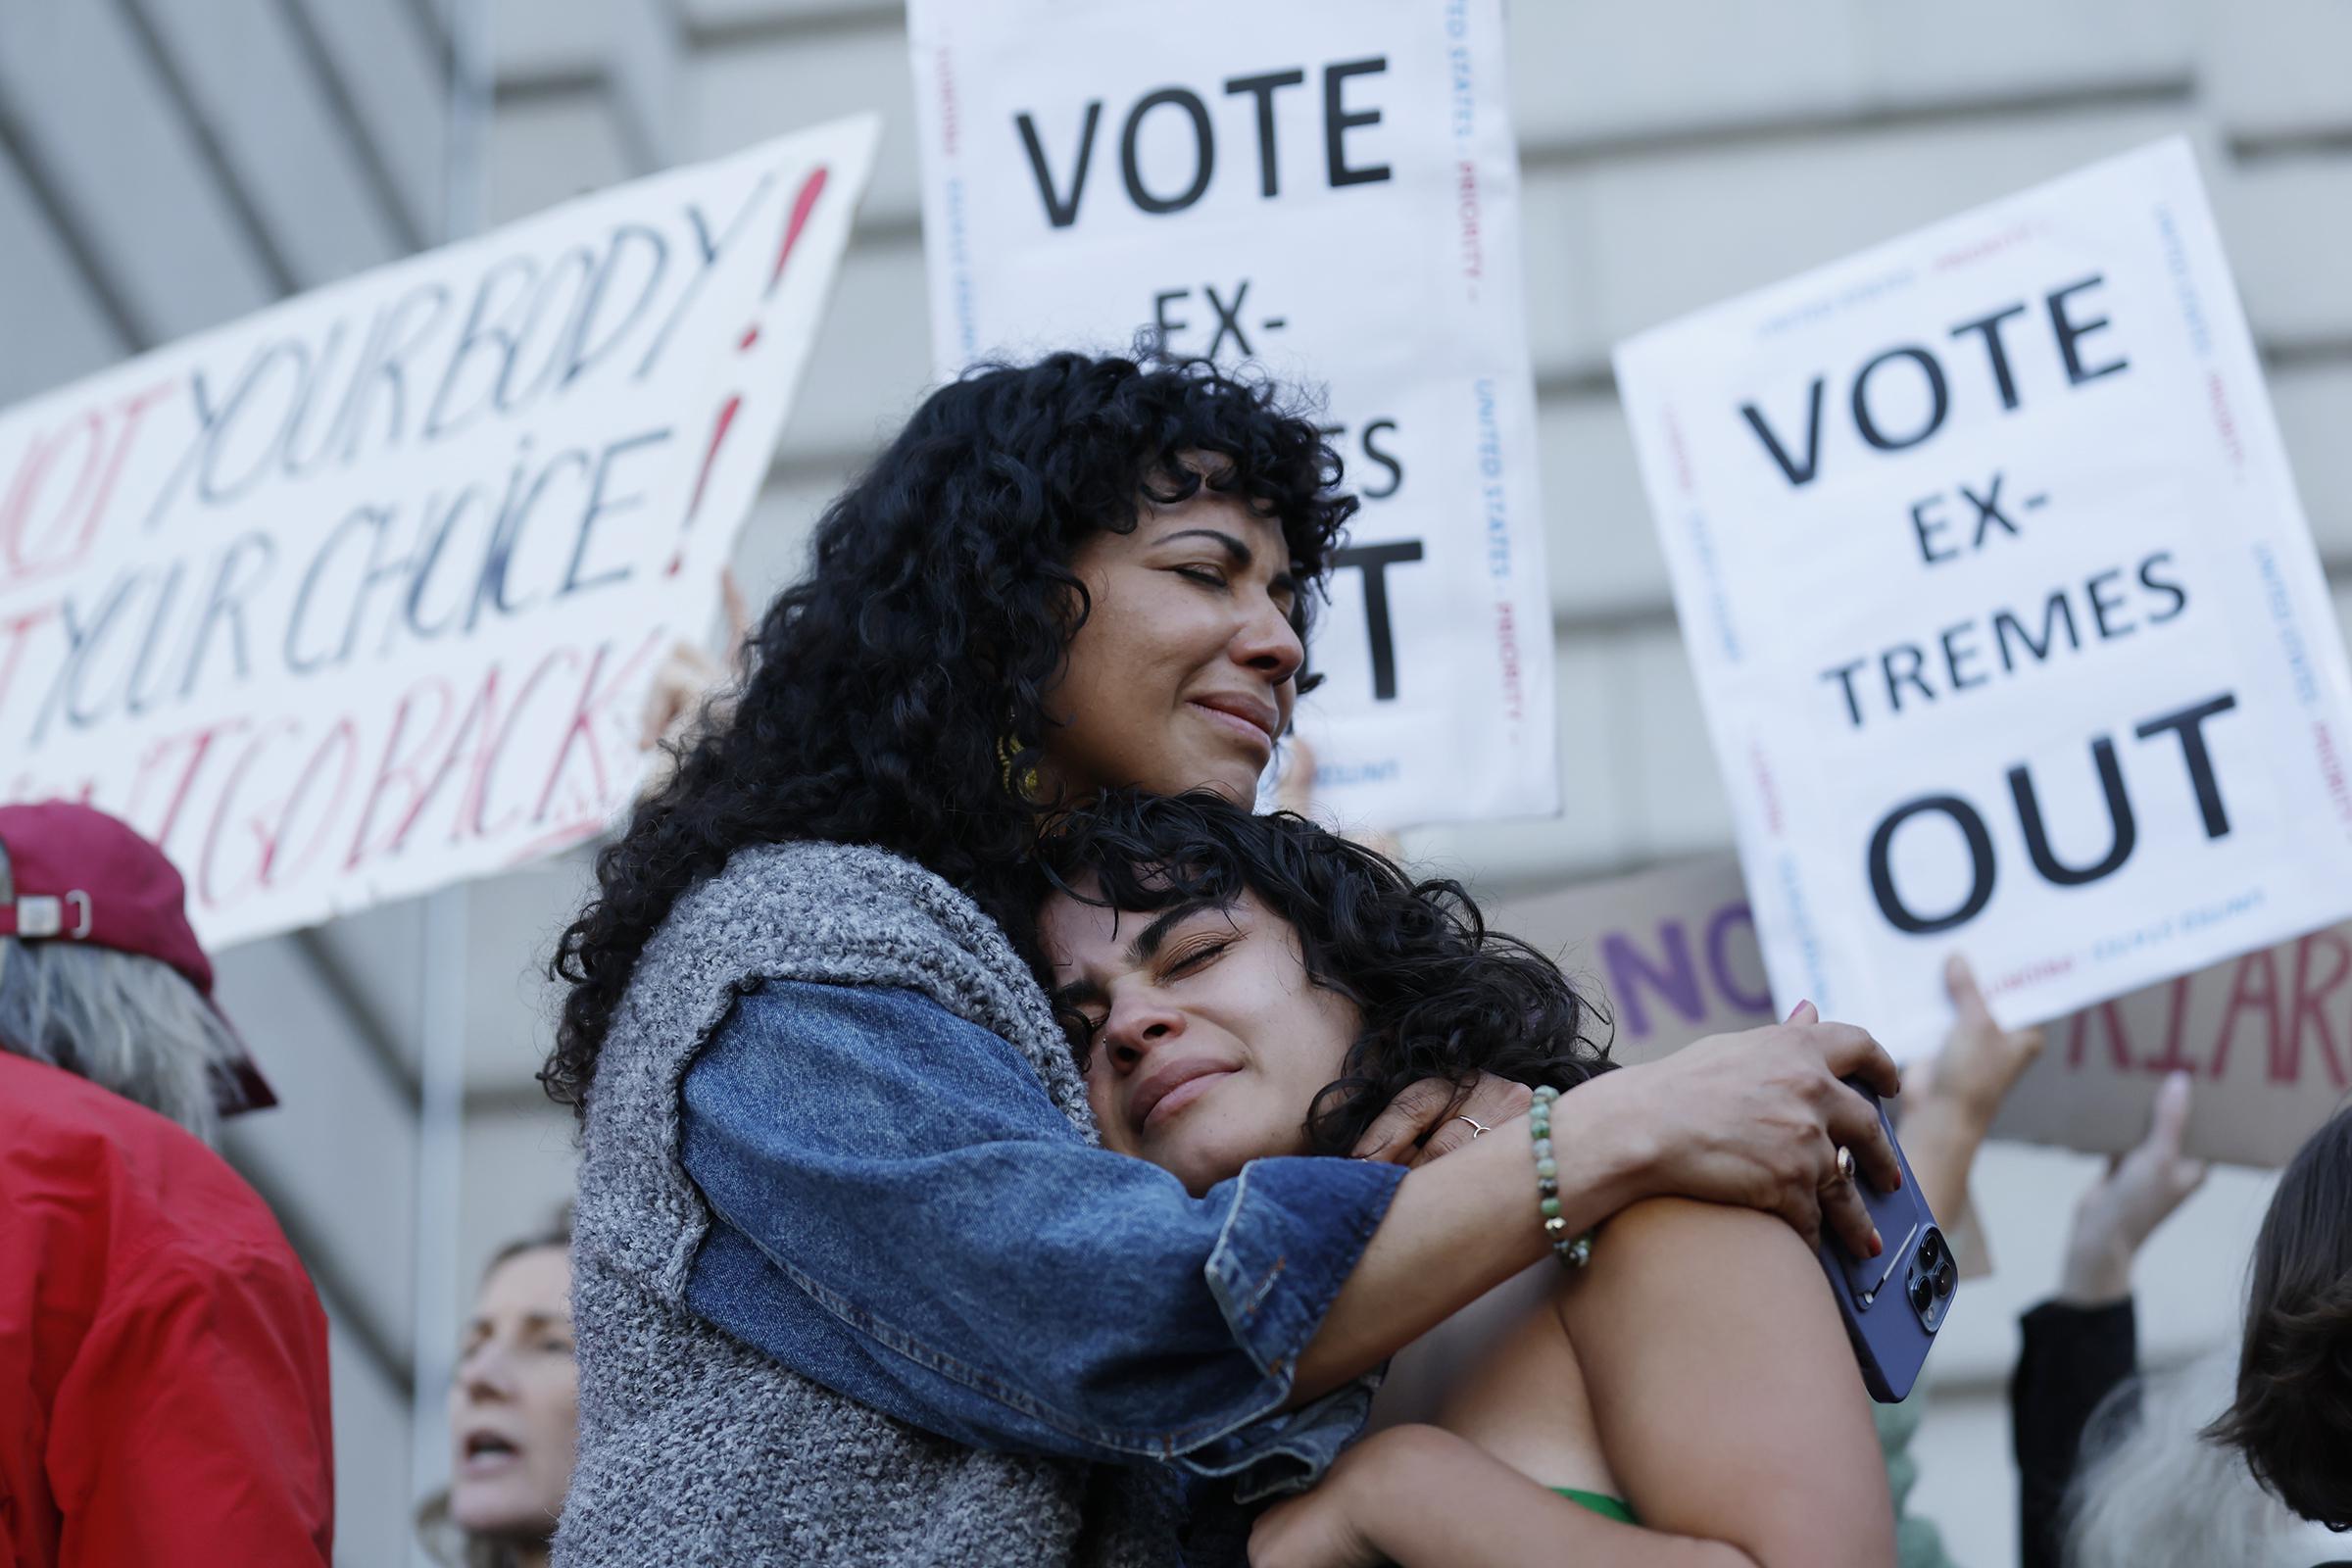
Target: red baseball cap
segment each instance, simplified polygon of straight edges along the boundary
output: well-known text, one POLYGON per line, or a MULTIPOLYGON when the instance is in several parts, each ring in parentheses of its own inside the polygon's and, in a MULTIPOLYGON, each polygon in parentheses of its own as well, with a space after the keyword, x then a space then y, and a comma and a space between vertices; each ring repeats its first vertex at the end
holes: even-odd
MULTIPOLYGON (((0 935, 24 940, 83 943, 161 961, 180 973, 211 1005, 215 971, 186 918, 184 880, 163 853, 121 820, 94 808, 63 800, 0 808, 0 935)), ((216 1100, 223 1115, 271 1106, 277 1100, 247 1053, 234 1065, 216 1075, 216 1100)))

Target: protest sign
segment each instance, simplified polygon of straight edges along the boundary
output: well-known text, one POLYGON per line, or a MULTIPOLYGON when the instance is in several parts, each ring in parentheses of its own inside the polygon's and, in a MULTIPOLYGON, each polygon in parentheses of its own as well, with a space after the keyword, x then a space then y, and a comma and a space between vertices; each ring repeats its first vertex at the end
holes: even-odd
MULTIPOLYGON (((2171 1071, 2186 1071, 2194 1081, 2186 1149, 2195 1156, 2264 1167, 2282 1164, 2352 1090, 2352 923, 2322 929, 2106 1002, 2047 1025, 2044 1053, 2014 1088, 1992 1131, 1995 1137, 2110 1153, 2131 1148, 2143 1137, 2156 1086, 2171 1071)), ((1488 909, 1492 927, 1528 940, 1606 997, 1615 1020, 1613 1056, 1629 1062, 1654 1059, 1702 1037, 1773 1023, 1781 1014, 1763 982, 1763 964, 1738 862, 1722 855, 1641 874, 1495 903, 1488 909)), ((1826 1014, 1876 1028, 1867 1015, 1826 1014)))
POLYGON ((185 875, 195 926, 210 944, 236 942, 517 863, 596 833, 631 796, 646 763, 636 745, 640 694, 669 644, 704 632, 735 533, 760 484, 847 240, 878 128, 861 117, 586 198, 475 239, 380 269, 156 352, 0 416, 0 800, 70 796, 117 813, 160 844, 185 875))
POLYGON ((2250 342, 2187 146, 2176 140, 2122 158, 1644 335, 1618 350, 1618 371, 1734 818, 1774 994, 1866 1022, 1899 1053, 1925 1049, 1943 1032, 1943 958, 1964 948, 2004 1024, 2044 1020, 2352 914, 2352 788, 2345 779, 2348 679, 2343 650, 2250 342))
POLYGON ((2192 1156, 2271 1167, 2283 1164, 2345 1100, 2352 1061, 2352 923, 2323 928, 2093 1006, 2049 1026, 2043 1056, 2021 1078, 1992 1128, 1995 1137, 2106 1152, 2128 1151, 2144 1136, 2157 1085, 2171 1071, 2187 1073, 2194 1087, 2185 1148, 2192 1156))
POLYGON ((1623 1062, 1651 1061, 1707 1035, 1740 1031, 1778 1020, 1766 981, 1746 893, 1733 858, 1716 855, 1637 874, 1494 902, 1487 908, 1491 927, 1521 938, 1561 962, 1573 978, 1593 983, 1609 1006, 1614 1022, 1612 1057, 1623 1062))
POLYGON ((1516 154, 1507 117, 1500 0, 1303 0, 1282 6, 1204 0, 1174 25, 1164 12, 1107 0, 916 0, 909 8, 936 364, 945 377, 975 362, 1072 347, 1128 352, 1138 341, 1272 373, 1290 388, 1330 389, 1322 417, 1363 506, 1338 562, 1312 657, 1326 683, 1298 705, 1298 727, 1319 758, 1314 795, 1346 820, 1371 827, 1556 811, 1552 652, 1520 263, 1516 154))

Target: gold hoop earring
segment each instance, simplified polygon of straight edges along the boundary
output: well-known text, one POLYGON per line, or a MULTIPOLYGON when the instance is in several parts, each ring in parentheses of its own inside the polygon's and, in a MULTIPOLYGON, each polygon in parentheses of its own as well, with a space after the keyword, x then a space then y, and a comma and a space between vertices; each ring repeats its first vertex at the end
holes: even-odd
POLYGON ((1017 786, 1012 772, 1022 748, 1014 736, 1007 734, 1001 737, 997 748, 1000 766, 1000 783, 1006 793, 1023 802, 1034 803, 1039 780, 1035 766, 1022 770, 1017 786))

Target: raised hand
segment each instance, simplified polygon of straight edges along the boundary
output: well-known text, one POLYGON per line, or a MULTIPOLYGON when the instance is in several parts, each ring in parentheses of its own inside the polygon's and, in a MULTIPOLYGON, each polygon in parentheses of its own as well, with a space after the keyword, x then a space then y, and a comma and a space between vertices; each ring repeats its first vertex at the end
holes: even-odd
POLYGON ((1990 1126, 2009 1091, 2044 1049, 2044 1031, 2038 1027, 2004 1031, 1994 1019, 1967 960, 1956 954, 1946 961, 1945 981, 1956 1010, 1954 1020, 1929 1074, 1906 1073, 1906 1094, 1929 1093, 1947 1103, 1980 1133, 1990 1126))
POLYGON ((1910 1063, 1904 1074, 1900 1133, 1913 1174, 1934 1214, 1948 1228, 1958 1225, 1968 1202, 1968 1183, 1973 1164, 2005 1099, 2043 1049, 2045 1033, 2038 1027, 2005 1031, 1993 1018, 1968 962, 1956 954, 1946 963, 1945 979, 1956 1012, 1938 1055, 1910 1063))
MULTIPOLYGON (((640 710, 639 751, 679 747, 689 740, 697 716, 722 718, 732 699, 726 694, 729 683, 742 675, 741 663, 751 627, 748 606, 730 568, 721 577, 722 606, 728 627, 721 661, 692 642, 682 639, 673 645, 656 670, 640 710)), ((664 760, 652 768, 642 790, 649 794, 666 780, 671 764, 664 760)))
POLYGON ((2110 1160, 2107 1171, 2078 1201, 2061 1275, 2060 1298, 2084 1307, 2118 1301, 2129 1295, 2132 1264, 2144 1242, 2206 1179, 2208 1163, 2184 1156, 2183 1148, 2192 1090, 2187 1073, 2174 1072, 2158 1088, 2147 1135, 2131 1151, 2110 1160))

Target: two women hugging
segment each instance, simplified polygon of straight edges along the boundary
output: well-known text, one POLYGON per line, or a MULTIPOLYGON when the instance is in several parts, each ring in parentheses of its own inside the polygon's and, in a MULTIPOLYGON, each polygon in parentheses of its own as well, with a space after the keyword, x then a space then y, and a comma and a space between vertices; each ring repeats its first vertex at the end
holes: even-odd
POLYGON ((1860 1253, 1878 1245, 1854 1182, 1900 1179, 1874 1107, 1841 1079, 1895 1092, 1894 1066, 1867 1033, 1812 1014, 1612 1070, 1602 1012, 1539 953, 1485 928, 1470 899, 1294 816, 1249 812, 1309 673, 1312 610, 1352 505, 1322 435, 1267 387, 1193 367, 1063 354, 944 386, 818 523, 807 571, 760 618, 743 684, 598 861, 598 890, 558 950, 570 990, 544 1081, 583 1118, 572 1299, 581 1364, 579 1462, 555 1546, 558 1563, 1343 1563, 1885 1564, 1895 1527, 1866 1394, 1812 1247, 1825 1227, 1860 1253))

